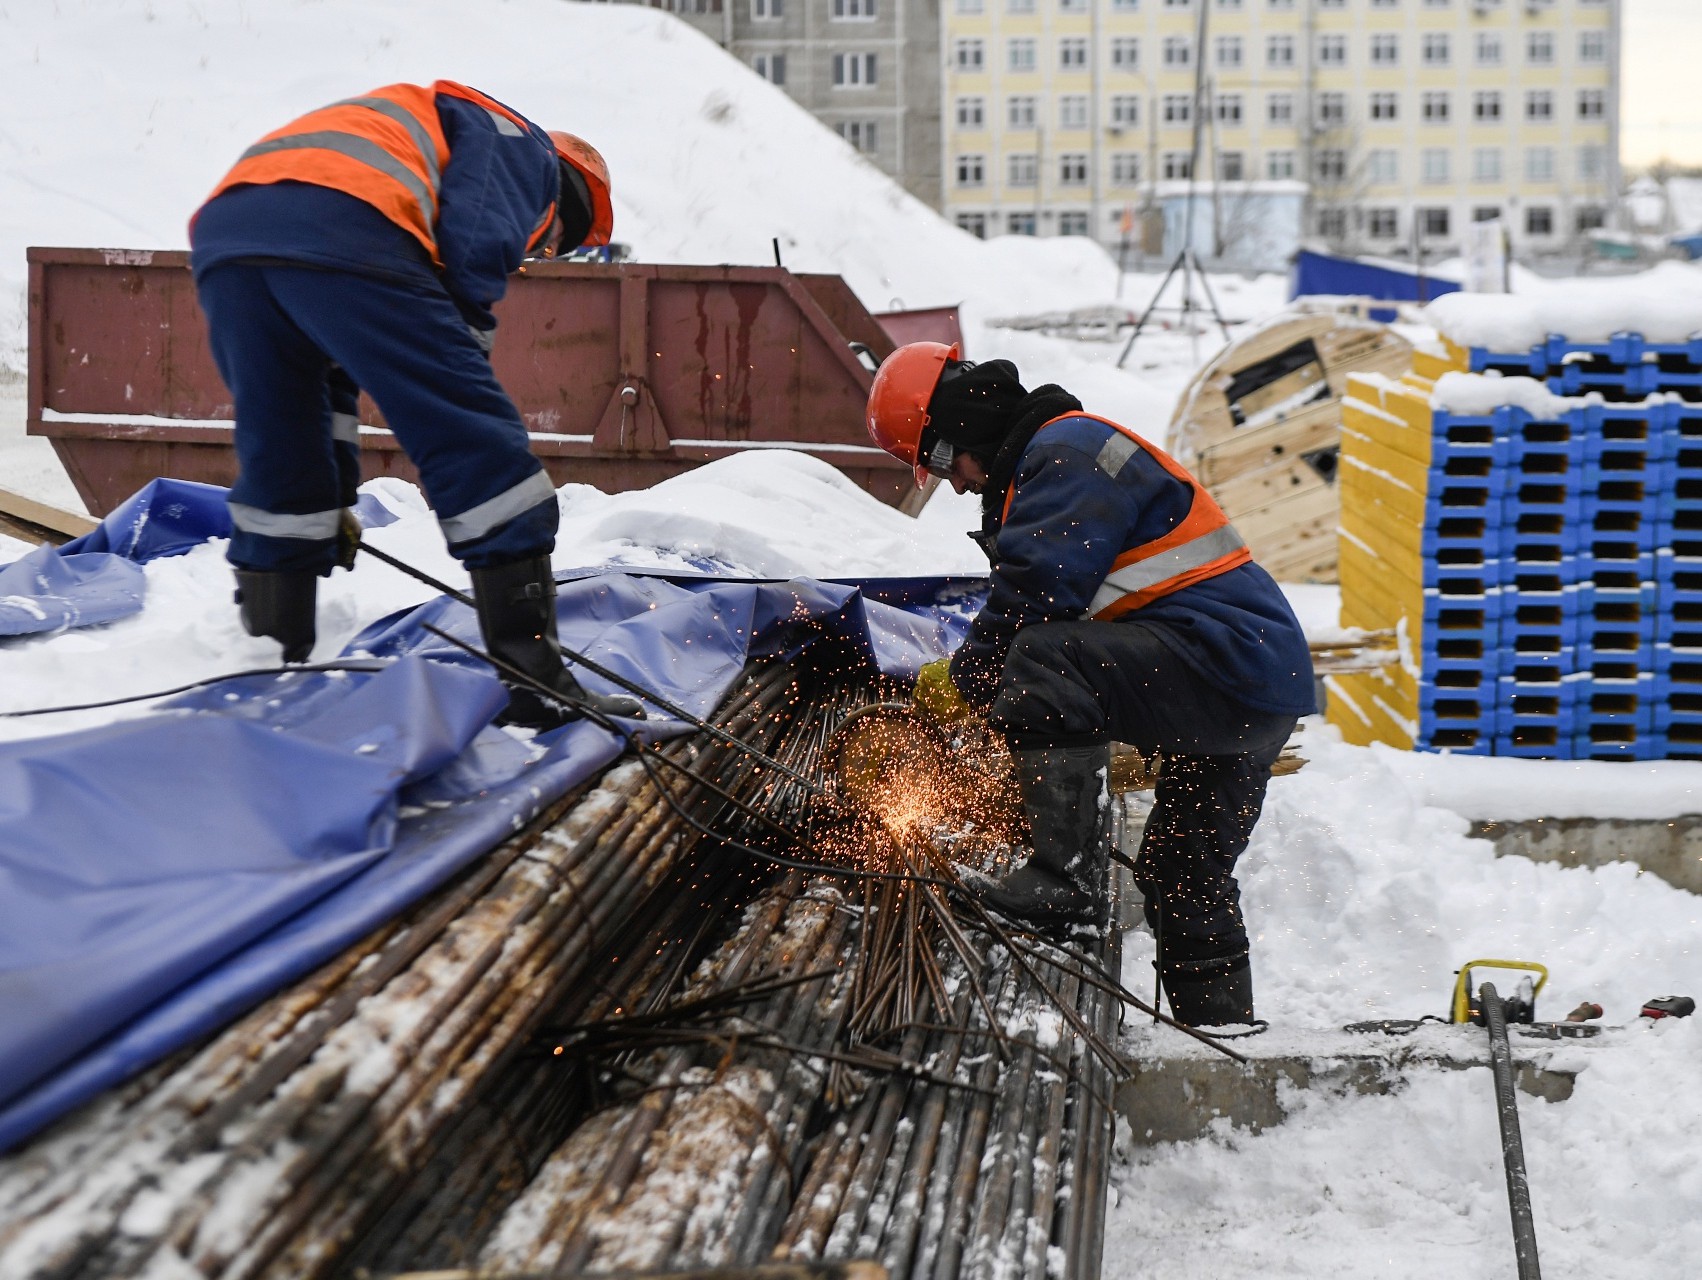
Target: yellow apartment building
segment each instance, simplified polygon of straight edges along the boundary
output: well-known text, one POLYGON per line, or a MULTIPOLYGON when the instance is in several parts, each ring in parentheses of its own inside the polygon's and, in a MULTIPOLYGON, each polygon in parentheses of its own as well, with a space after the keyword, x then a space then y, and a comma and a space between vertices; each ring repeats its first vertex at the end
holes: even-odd
POLYGON ((1204 259, 1242 265, 1277 266, 1302 240, 1342 251, 1430 258, 1460 250, 1468 223, 1500 215, 1517 254, 1528 258, 1567 252, 1606 220, 1618 188, 1620 0, 942 0, 944 213, 974 234, 1092 235, 1112 247, 1147 228, 1147 251, 1174 254, 1181 246, 1188 188, 1194 186, 1192 245, 1204 259))

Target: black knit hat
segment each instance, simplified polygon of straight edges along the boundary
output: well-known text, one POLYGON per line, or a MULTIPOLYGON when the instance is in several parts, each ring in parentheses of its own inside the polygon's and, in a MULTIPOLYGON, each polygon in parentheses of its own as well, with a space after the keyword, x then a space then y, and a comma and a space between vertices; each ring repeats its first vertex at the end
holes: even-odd
POLYGON ((921 443, 924 455, 934 440, 941 439, 987 464, 998 454, 999 448, 1016 421, 1017 411, 1028 394, 1020 382, 1016 365, 1004 359, 978 363, 948 360, 927 408, 931 421, 921 443))

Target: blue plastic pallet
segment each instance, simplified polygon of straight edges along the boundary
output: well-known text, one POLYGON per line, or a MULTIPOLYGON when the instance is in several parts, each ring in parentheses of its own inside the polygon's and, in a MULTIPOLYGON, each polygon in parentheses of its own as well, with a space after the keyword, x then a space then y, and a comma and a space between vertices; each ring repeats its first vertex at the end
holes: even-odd
POLYGON ((1515 525, 1522 516, 1554 516, 1569 522, 1582 521, 1582 475, 1575 472, 1562 477, 1508 477, 1499 498, 1499 514, 1503 526, 1515 525))
POLYGON ((1574 737, 1571 754, 1567 758, 1585 760, 1647 761, 1669 758, 1670 749, 1665 738, 1657 733, 1651 733, 1634 741, 1599 741, 1587 735, 1574 737))
POLYGON ((1477 756, 1489 756, 1494 754, 1495 739, 1493 734, 1471 730, 1459 731, 1448 731, 1438 739, 1422 734, 1415 741, 1415 750, 1428 752, 1477 756))
POLYGON ((1619 365, 1634 365, 1662 357, 1674 357, 1702 368, 1702 338, 1680 343, 1649 343, 1642 335, 1634 333, 1613 334, 1606 343, 1576 343, 1561 335, 1550 335, 1543 343, 1532 348, 1531 357, 1553 367, 1563 366, 1568 356, 1588 356, 1619 365))
MULTIPOLYGON (((1662 611, 1656 614, 1655 619, 1653 641, 1675 648, 1702 648, 1702 618, 1697 617, 1695 609, 1691 608, 1680 614, 1662 611)), ((1654 669, 1653 656, 1648 667, 1654 669)))
POLYGON ((1676 429, 1677 415, 1682 406, 1670 401, 1639 404, 1589 404, 1573 406, 1566 411, 1567 420, 1572 423, 1584 443, 1586 457, 1594 456, 1605 448, 1638 443, 1660 448, 1660 456, 1665 456, 1676 429))
POLYGON ((1676 647, 1669 643, 1656 642, 1652 666, 1657 678, 1669 681, 1671 687, 1702 684, 1702 648, 1690 648, 1676 647))
POLYGON ((1591 581, 1579 583, 1573 588, 1573 608, 1581 615, 1591 615, 1604 618, 1610 617, 1615 609, 1634 607, 1641 613, 1653 612, 1657 608, 1658 586, 1652 582, 1641 582, 1634 586, 1626 587, 1599 586, 1591 581))
POLYGON ((1470 548, 1481 549, 1487 558, 1500 556, 1507 532, 1499 522, 1493 522, 1483 517, 1472 517, 1467 519, 1455 518, 1446 522, 1446 527, 1428 527, 1420 530, 1421 554, 1428 560, 1442 551, 1470 548), (1477 532, 1460 532, 1462 525, 1477 525, 1477 532))
POLYGON ((1535 759, 1573 759, 1573 744, 1570 736, 1562 735, 1550 742, 1545 734, 1531 734, 1511 732, 1496 735, 1493 752, 1494 756, 1535 759))
POLYGON ((1664 370, 1652 362, 1629 365, 1617 370, 1587 367, 1577 363, 1566 364, 1546 379, 1547 386, 1555 395, 1580 396, 1591 392, 1640 400, 1660 392, 1702 387, 1702 372, 1677 372, 1664 370))

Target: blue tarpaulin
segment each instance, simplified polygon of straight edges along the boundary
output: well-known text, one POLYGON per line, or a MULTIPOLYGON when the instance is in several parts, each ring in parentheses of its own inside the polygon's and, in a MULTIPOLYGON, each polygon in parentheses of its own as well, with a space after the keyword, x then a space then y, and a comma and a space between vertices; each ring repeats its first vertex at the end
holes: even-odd
POLYGON ((1290 283, 1289 298, 1317 295, 1366 297, 1379 300, 1425 302, 1461 289, 1459 282, 1418 272, 1397 264, 1385 264, 1331 256, 1303 250, 1295 256, 1290 283))
MULTIPOLYGON (((87 731, 0 745, 0 1152, 96 1093, 210 1031, 346 947, 447 879, 621 752, 621 739, 583 721, 544 738, 542 754, 487 724, 505 696, 481 663, 423 630, 424 621, 477 643, 477 622, 466 606, 441 598, 370 627, 348 649, 386 661, 383 672, 246 677, 176 698, 145 717, 87 731)), ((698 715, 709 715, 750 658, 794 650, 827 635, 849 642, 885 673, 903 677, 956 646, 985 586, 979 579, 782 582, 586 570, 561 586, 558 609, 563 642, 698 715)), ((140 552, 167 522, 146 516, 128 547, 140 552)), ((675 735, 686 727, 659 715, 640 727, 651 739, 675 735)), ((585 672, 586 687, 605 693, 613 686, 585 672)))
POLYGON ((141 567, 124 557, 96 552, 68 555, 53 547, 44 545, 0 569, 0 637, 35 634, 109 622, 137 612, 142 608, 146 583, 141 567))

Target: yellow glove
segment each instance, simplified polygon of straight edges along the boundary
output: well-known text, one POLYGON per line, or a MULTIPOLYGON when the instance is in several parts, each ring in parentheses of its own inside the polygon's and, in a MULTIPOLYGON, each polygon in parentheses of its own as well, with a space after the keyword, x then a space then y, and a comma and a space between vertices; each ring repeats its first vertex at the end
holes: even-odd
POLYGON ((941 723, 949 723, 964 719, 971 714, 971 708, 953 682, 949 671, 950 661, 942 658, 925 664, 919 672, 912 698, 913 706, 928 713, 941 723))

